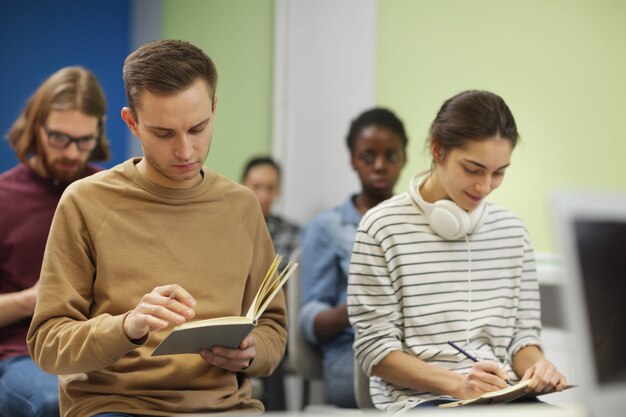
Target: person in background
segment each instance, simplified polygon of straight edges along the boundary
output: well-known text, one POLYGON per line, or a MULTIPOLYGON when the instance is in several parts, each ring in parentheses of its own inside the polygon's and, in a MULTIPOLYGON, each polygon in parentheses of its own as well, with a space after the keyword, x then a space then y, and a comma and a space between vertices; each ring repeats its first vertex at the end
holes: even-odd
POLYGON ((0 175, 0 312, 0 414, 13 417, 32 416, 59 416, 57 377, 41 370, 30 357, 26 343, 26 336, 37 298, 37 286, 48 233, 57 204, 65 188, 74 181, 92 174, 99 170, 91 161, 105 161, 109 156, 109 145, 104 129, 106 106, 105 97, 97 80, 91 72, 81 67, 65 67, 51 75, 33 94, 7 134, 10 143, 20 161, 18 165, 0 175))
POLYGON ((280 270, 282 270, 296 249, 299 245, 301 229, 298 225, 287 220, 282 217, 272 213, 272 207, 280 195, 281 179, 281 168, 279 164, 270 157, 264 156, 251 158, 245 166, 242 177, 242 184, 251 189, 256 195, 261 207, 274 247, 276 253, 282 255, 283 259, 280 270))
POLYGON ((416 407, 434 406, 457 399, 467 399, 507 387, 507 381, 530 380, 528 389, 537 393, 565 389, 566 379, 543 355, 540 340, 540 300, 533 249, 525 226, 511 211, 485 201, 490 193, 501 185, 518 139, 517 127, 511 111, 502 98, 492 92, 469 90, 446 100, 433 121, 429 136, 432 168, 412 179, 409 190, 369 211, 359 225, 351 261, 348 290, 348 312, 356 337, 354 347, 358 361, 370 378, 370 393, 376 408, 393 413, 416 407))
POLYGON ((403 124, 393 112, 382 108, 374 108, 363 113, 353 120, 347 136, 347 145, 350 152, 351 163, 360 180, 361 191, 348 197, 341 206, 323 211, 313 218, 305 227, 302 238, 301 268, 302 290, 301 328, 308 341, 320 349, 323 357, 325 391, 327 399, 337 406, 351 408, 357 407, 353 386, 354 370, 354 356, 352 348, 354 333, 349 323, 346 304, 348 271, 357 226, 363 214, 368 210, 393 196, 393 189, 406 162, 406 147, 408 141, 403 124))
MULTIPOLYGON (((243 171, 241 182, 255 193, 260 204, 276 253, 284 256, 278 269, 283 270, 299 245, 301 231, 299 226, 286 220, 278 215, 272 214, 272 206, 280 194, 281 176, 281 169, 278 163, 268 156, 259 156, 251 159, 247 162, 243 171)), ((286 361, 286 356, 272 375, 261 378, 263 386, 262 400, 265 406, 266 411, 281 411, 286 410, 284 379, 284 368, 286 361)))
POLYGON ((141 143, 144 156, 128 160, 110 169, 73 183, 63 195, 55 214, 42 266, 39 293, 47 302, 37 303, 27 338, 32 357, 45 371, 61 374, 60 404, 63 417, 162 415, 205 412, 262 413, 264 404, 252 398, 250 377, 270 375, 283 357, 286 341, 286 311, 283 292, 274 297, 253 328, 236 349, 219 346, 200 350, 198 354, 152 356, 152 352, 174 327, 189 321, 246 314, 274 258, 274 250, 257 199, 249 189, 203 167, 213 138, 217 101, 217 71, 212 60, 199 48, 185 41, 161 40, 145 44, 125 58, 123 75, 128 105, 121 110, 122 119, 141 143))

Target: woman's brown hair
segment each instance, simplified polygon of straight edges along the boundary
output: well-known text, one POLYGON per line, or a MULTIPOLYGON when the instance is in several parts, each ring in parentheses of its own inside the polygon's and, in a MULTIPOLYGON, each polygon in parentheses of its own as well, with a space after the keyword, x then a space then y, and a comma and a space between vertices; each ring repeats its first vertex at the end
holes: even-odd
POLYGON ((488 91, 470 90, 458 94, 444 102, 430 128, 429 141, 431 145, 436 143, 441 151, 443 159, 451 149, 462 147, 470 140, 483 140, 491 138, 497 135, 502 138, 510 140, 514 149, 520 137, 519 136, 514 118, 508 106, 501 97, 488 91))

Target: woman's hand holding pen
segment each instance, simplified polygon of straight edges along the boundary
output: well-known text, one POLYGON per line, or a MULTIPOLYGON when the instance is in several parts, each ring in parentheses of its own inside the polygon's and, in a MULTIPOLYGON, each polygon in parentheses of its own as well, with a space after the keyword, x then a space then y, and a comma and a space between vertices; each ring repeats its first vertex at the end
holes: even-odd
POLYGON ((146 336, 150 331, 164 329, 172 325, 178 325, 184 323, 188 320, 193 318, 195 314, 193 309, 196 303, 193 297, 179 285, 174 284, 154 288, 150 293, 144 295, 139 303, 126 317, 123 325, 124 331, 130 340, 139 340, 146 336))
POLYGON ((455 395, 457 398, 466 399, 476 398, 486 392, 494 391, 505 388, 511 384, 507 374, 498 364, 492 361, 480 361, 474 356, 453 342, 448 340, 448 344, 470 360, 475 363, 469 374, 465 375, 462 383, 457 391, 460 396, 455 395))
POLYGON ((456 398, 465 399, 475 398, 487 392, 494 391, 506 388, 508 377, 505 371, 494 362, 485 360, 485 361, 476 362, 468 374, 462 376, 463 378, 454 395, 456 398))

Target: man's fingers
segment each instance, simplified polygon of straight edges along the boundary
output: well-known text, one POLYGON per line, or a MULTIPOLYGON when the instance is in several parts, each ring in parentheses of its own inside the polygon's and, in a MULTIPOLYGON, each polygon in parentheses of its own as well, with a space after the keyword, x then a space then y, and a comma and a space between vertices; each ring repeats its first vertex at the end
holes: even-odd
POLYGON ((241 349, 247 349, 255 346, 256 344, 256 339, 254 335, 250 334, 248 334, 241 343, 239 347, 241 349))
POLYGON ((195 299, 181 286, 177 284, 170 284, 165 286, 155 288, 154 292, 155 292, 168 299, 174 300, 183 305, 189 308, 195 307, 196 303, 195 299))
POLYGON ((168 321, 160 319, 151 315, 142 313, 137 311, 132 311, 127 317, 124 323, 124 330, 127 336, 131 339, 139 339, 152 330, 164 329, 169 325, 168 321))
POLYGON ((169 308, 165 306, 161 305, 153 304, 141 304, 137 309, 140 313, 160 319, 168 323, 175 324, 181 324, 186 322, 186 317, 173 311, 169 308))
POLYGON ((153 330, 164 329, 172 325, 182 324, 196 315, 193 309, 195 301, 187 291, 178 284, 171 284, 154 288, 151 292, 144 295, 137 306, 133 309, 124 321, 124 330, 128 337, 132 339, 138 339, 148 332, 153 330))
POLYGON ((211 364, 218 367, 234 372, 238 372, 247 367, 248 367, 256 355, 255 344, 256 340, 253 335, 248 335, 241 344, 239 349, 233 349, 221 346, 216 346, 210 349, 211 350, 205 349, 200 351, 201 357, 211 364), (245 344, 249 344, 250 346, 246 348, 242 348, 245 344))
POLYGON ((228 370, 232 372, 238 372, 250 365, 251 359, 231 359, 214 353, 208 350, 201 350, 200 354, 202 358, 211 364, 217 367, 228 370))
POLYGON ((165 320, 149 315, 145 315, 145 323, 148 327, 149 325, 150 330, 154 330, 163 329, 167 328, 170 324, 171 323, 166 320, 165 320))
POLYGON ((167 309, 177 313, 183 316, 187 319, 191 319, 195 316, 195 312, 190 308, 186 305, 172 298, 166 298, 163 304, 167 309))
MULTIPOLYGON (((144 313, 157 315, 159 317, 177 324, 183 323, 187 320, 193 318, 195 314, 193 310, 183 303, 179 302, 177 298, 170 298, 164 295, 164 292, 159 292, 156 288, 154 291, 145 295, 136 309, 144 313)), ((178 291, 173 297, 178 297, 178 291)))
POLYGON ((216 346, 211 349, 211 351, 214 355, 223 357, 229 360, 240 361, 244 361, 249 360, 255 356, 255 349, 251 347, 250 348, 232 349, 220 346, 216 346))

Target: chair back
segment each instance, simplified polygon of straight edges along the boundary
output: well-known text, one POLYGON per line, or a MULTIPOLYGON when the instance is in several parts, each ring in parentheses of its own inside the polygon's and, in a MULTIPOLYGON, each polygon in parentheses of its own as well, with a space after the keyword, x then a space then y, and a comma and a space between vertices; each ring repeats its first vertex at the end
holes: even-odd
POLYGON ((355 398, 359 409, 371 409, 375 408, 370 395, 369 388, 369 378, 358 361, 355 356, 354 365, 354 384, 355 398))
MULTIPOLYGON (((299 325, 300 317, 301 290, 300 271, 300 267, 294 272, 294 276, 289 279, 287 290, 287 302, 289 327, 288 330, 288 356, 290 367, 307 380, 315 380, 323 378, 323 367, 321 354, 315 347, 310 345, 302 333, 299 325)), ((301 251, 297 248, 292 256, 292 260, 299 261, 301 251)))

